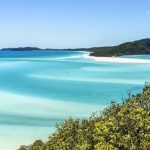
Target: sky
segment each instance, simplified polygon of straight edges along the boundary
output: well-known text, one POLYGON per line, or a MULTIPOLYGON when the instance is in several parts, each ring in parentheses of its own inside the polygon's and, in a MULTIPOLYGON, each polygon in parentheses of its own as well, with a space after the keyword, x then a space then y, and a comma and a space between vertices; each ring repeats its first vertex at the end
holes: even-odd
POLYGON ((75 48, 103 46, 117 45, 123 42, 132 41, 136 40, 150 37, 150 0, 0 0, 0 48, 13 47, 17 47, 34 46, 42 48, 75 48))

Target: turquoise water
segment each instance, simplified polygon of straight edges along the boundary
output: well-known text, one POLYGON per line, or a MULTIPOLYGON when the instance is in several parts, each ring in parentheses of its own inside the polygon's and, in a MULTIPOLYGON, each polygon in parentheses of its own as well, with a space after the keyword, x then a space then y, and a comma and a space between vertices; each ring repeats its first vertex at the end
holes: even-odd
MULTIPOLYGON (((1 51, 0 54, 0 136, 0 144, 3 148, 3 150, 15 150, 20 144, 28 144, 39 138, 46 139, 50 133, 55 130, 55 124, 62 121, 69 116, 76 117, 87 117, 93 112, 103 109, 107 105, 114 99, 118 102, 122 102, 122 97, 126 97, 128 92, 135 93, 141 90, 145 82, 150 80, 150 64, 116 63, 97 62, 91 59, 87 59, 83 57, 86 52, 68 52, 62 51, 58 52, 54 51, 49 52, 47 51, 37 51, 21 52, 1 51)), ((124 57, 143 59, 150 59, 150 55, 141 55, 137 56, 126 56, 124 57)))

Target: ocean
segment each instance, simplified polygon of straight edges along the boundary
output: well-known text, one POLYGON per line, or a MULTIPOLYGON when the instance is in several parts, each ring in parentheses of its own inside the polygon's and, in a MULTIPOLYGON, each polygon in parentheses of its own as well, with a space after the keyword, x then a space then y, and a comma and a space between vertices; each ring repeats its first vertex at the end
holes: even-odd
MULTIPOLYGON (((129 93, 134 94, 141 91, 145 82, 150 82, 150 64, 134 63, 120 63, 100 62, 85 58, 84 56, 87 52, 59 51, 0 51, 0 147, 3 147, 3 150, 16 150, 21 144, 29 144, 38 139, 46 140, 48 138, 49 134, 55 131, 55 124, 61 122, 68 117, 79 118, 89 117, 92 112, 98 112, 110 104, 111 100, 120 103, 127 97, 129 93)), ((146 59, 150 59, 150 55, 135 55, 131 56, 122 56, 129 58, 146 59)))

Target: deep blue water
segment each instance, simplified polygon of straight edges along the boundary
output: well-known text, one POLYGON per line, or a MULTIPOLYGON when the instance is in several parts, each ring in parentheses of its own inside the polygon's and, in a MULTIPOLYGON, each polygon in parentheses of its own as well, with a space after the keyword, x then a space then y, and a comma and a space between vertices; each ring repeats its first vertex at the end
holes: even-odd
MULTIPOLYGON (((97 111, 103 108, 113 100, 118 102, 122 102, 122 98, 126 97, 129 92, 136 93, 141 90, 145 82, 150 80, 150 64, 118 63, 97 62, 91 59, 83 58, 84 52, 72 52, 58 51, 60 52, 52 51, 37 51, 21 52, 1 51, 0 54, 0 124, 0 135, 2 135, 0 139, 0 145, 11 150, 10 147, 14 150, 19 144, 28 144, 30 143, 39 137, 46 138, 50 132, 55 131, 54 124, 62 121, 69 116, 76 117, 88 117, 92 112, 97 111), (11 140, 10 144, 9 146, 7 140, 11 140)), ((150 55, 141 55, 137 56, 123 56, 125 57, 143 59, 150 59, 150 55)))

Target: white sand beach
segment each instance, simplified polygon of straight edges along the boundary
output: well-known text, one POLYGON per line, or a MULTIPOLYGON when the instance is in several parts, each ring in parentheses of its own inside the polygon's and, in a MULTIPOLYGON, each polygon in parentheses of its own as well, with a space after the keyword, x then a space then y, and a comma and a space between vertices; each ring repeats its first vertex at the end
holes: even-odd
POLYGON ((117 57, 100 57, 90 56, 89 53, 88 54, 84 54, 84 58, 92 59, 96 61, 104 62, 119 63, 140 63, 149 64, 150 62, 150 60, 142 59, 127 58, 117 57))

